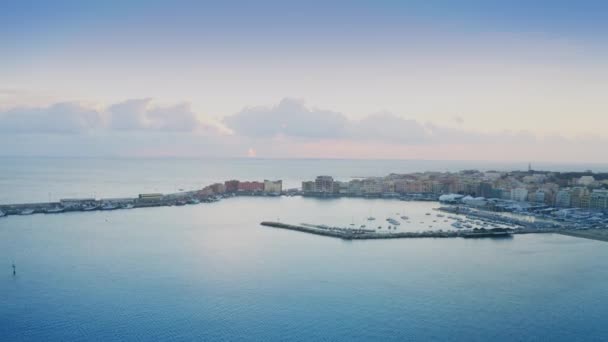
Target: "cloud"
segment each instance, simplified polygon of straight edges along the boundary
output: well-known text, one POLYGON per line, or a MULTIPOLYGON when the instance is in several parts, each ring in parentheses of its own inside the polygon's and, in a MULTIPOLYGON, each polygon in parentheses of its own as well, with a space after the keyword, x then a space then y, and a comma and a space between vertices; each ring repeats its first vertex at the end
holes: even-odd
POLYGON ((428 129, 422 124, 414 120, 405 119, 389 113, 379 113, 368 116, 357 122, 350 122, 346 129, 348 138, 354 140, 379 141, 388 142, 414 144, 424 143, 428 141, 430 136, 428 129))
POLYGON ((63 134, 73 134, 88 131, 103 126, 103 119, 101 114, 95 110, 84 107, 77 103, 64 102, 55 104, 45 108, 37 108, 19 107, 0 112, 0 131, 4 133, 40 133, 63 134))
POLYGON ((214 125, 200 121, 187 103, 182 103, 169 106, 154 106, 151 99, 131 99, 111 106, 106 110, 110 118, 110 127, 119 130, 149 130, 171 132, 193 132, 199 130, 209 130, 214 125))
POLYGON ((17 107, 5 110, 0 110, 0 132, 19 134, 25 133, 58 134, 67 134, 86 133, 92 131, 118 132, 133 131, 149 132, 223 134, 227 133, 227 129, 221 124, 205 118, 201 119, 192 110, 189 104, 183 103, 165 106, 154 105, 151 99, 132 99, 113 104, 102 110, 89 108, 77 103, 69 102, 59 103, 46 107, 17 107))
POLYGON ((310 109, 305 106, 303 102, 297 100, 286 98, 281 101, 278 105, 270 107, 249 107, 236 114, 229 116, 224 119, 224 123, 236 133, 244 136, 259 137, 271 137, 282 135, 293 137, 320 138, 341 136, 348 123, 348 119, 342 114, 326 110, 314 109, 310 109))

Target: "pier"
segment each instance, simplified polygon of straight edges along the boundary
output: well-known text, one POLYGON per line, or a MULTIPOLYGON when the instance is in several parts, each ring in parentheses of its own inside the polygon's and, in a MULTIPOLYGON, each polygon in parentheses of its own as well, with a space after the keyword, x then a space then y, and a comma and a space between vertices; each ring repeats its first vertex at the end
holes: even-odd
POLYGON ((469 238, 483 237, 490 238, 509 237, 511 234, 532 233, 532 231, 523 230, 519 231, 503 229, 499 230, 467 231, 438 231, 416 232, 391 232, 381 233, 370 230, 329 227, 305 224, 296 225, 269 221, 264 221, 260 223, 263 226, 290 230, 330 237, 339 238, 345 240, 385 239, 414 238, 454 238, 458 237, 469 238))

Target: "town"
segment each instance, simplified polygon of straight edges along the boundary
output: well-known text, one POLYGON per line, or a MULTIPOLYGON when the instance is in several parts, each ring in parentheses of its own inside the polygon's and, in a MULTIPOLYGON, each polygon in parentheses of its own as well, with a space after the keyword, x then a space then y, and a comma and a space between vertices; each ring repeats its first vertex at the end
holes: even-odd
POLYGON ((491 171, 465 170, 457 172, 425 172, 401 174, 392 174, 382 177, 355 178, 348 180, 338 180, 326 175, 317 176, 314 180, 303 181, 300 188, 284 189, 282 180, 247 181, 229 180, 222 183, 215 183, 196 190, 165 194, 141 194, 132 198, 65 198, 58 202, 0 205, 0 216, 42 213, 51 214, 70 211, 82 211, 127 209, 158 206, 177 206, 217 201, 223 198, 235 196, 297 196, 331 198, 344 197, 390 198, 408 201, 438 201, 445 205, 441 210, 464 213, 471 216, 498 216, 490 213, 501 213, 508 212, 521 215, 522 219, 507 218, 531 229, 584 229, 608 227, 608 173, 535 171, 531 167, 526 171, 491 171))

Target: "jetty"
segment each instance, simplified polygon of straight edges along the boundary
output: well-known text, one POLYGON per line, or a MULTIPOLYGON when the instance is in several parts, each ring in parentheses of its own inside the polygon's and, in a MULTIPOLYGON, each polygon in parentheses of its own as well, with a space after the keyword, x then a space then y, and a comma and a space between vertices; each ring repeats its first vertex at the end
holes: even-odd
POLYGON ((345 240, 385 239, 412 238, 454 238, 458 237, 469 238, 500 238, 509 237, 513 234, 522 233, 531 233, 531 231, 524 230, 500 229, 482 229, 466 231, 436 231, 414 232, 377 232, 373 230, 365 229, 330 227, 323 225, 302 224, 298 225, 268 221, 264 221, 259 224, 263 226, 290 230, 330 237, 339 238, 345 240))

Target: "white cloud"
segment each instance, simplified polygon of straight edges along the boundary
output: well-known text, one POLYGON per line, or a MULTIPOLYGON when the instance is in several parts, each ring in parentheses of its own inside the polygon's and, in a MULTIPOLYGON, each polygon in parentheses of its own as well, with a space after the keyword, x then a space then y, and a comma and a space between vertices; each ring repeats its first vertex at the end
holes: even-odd
MULTIPOLYGON (((208 123, 201 121, 191 109, 189 103, 183 103, 167 106, 163 106, 153 105, 151 99, 132 99, 110 106, 107 110, 110 122, 110 127, 119 130, 149 130, 169 132, 192 132, 202 130, 212 130, 215 123, 208 123)), ((214 127, 220 130, 220 127, 214 127)))
POLYGON ((64 134, 71 134, 85 132, 103 126, 103 119, 101 114, 95 110, 83 107, 78 103, 59 103, 43 108, 36 108, 20 107, 14 108, 0 112, 0 131, 7 133, 41 133, 64 134))
POLYGON ((164 106, 154 105, 151 99, 132 99, 113 104, 101 110, 86 107, 78 103, 58 103, 45 107, 16 107, 0 111, 0 131, 9 134, 37 133, 52 134, 65 134, 86 133, 92 131, 133 131, 198 133, 213 134, 225 134, 228 130, 222 125, 209 119, 201 118, 191 110, 190 105, 186 103, 164 106))
POLYGON ((303 102, 297 100, 286 98, 281 101, 278 105, 271 107, 249 107, 244 109, 240 112, 224 119, 224 123, 230 128, 238 134, 246 136, 259 137, 273 137, 279 135, 295 137, 322 138, 331 136, 334 137, 342 135, 348 123, 348 119, 342 114, 326 110, 316 109, 310 109, 305 106, 303 102))

